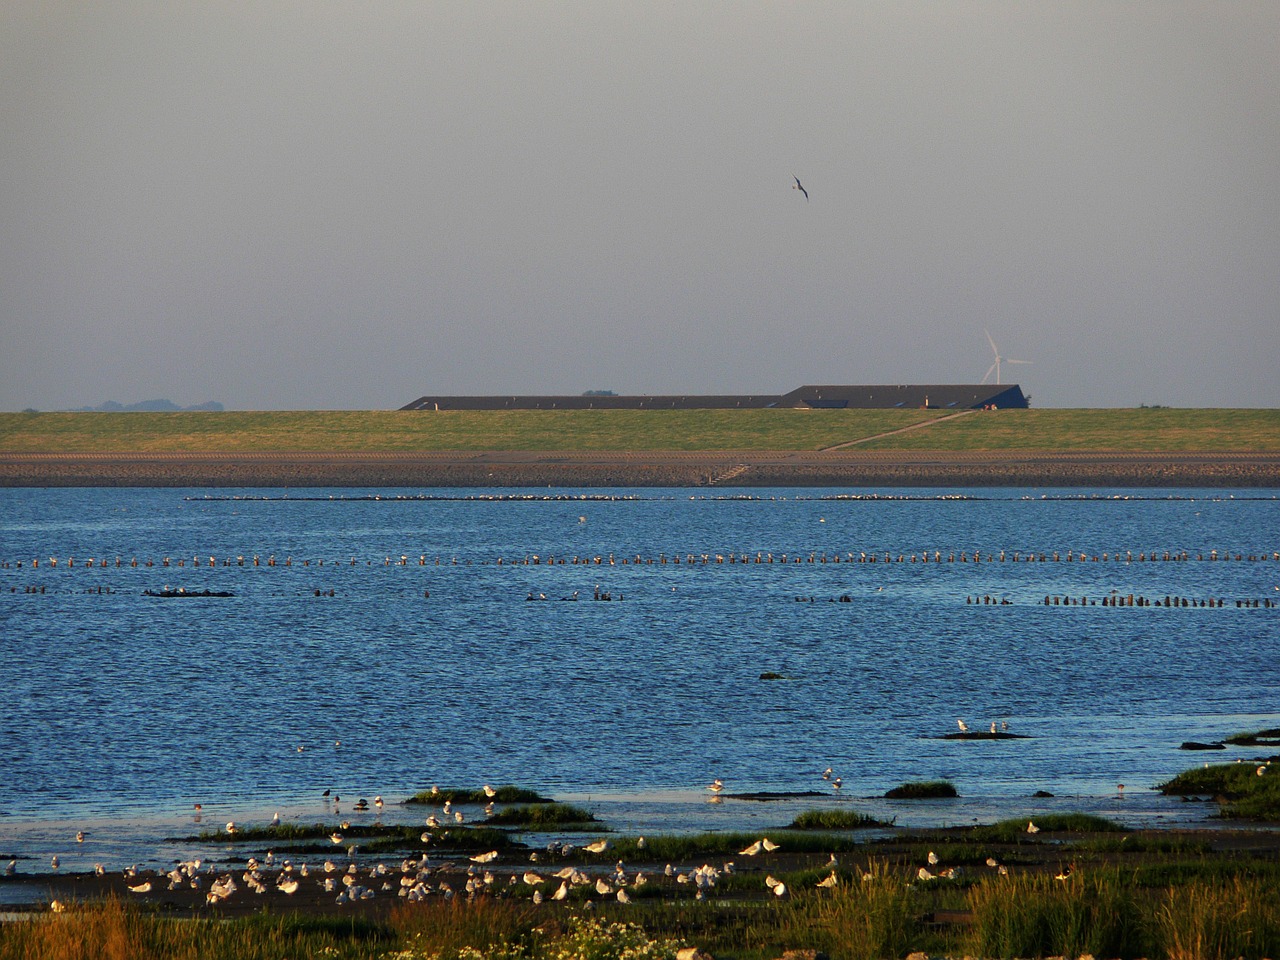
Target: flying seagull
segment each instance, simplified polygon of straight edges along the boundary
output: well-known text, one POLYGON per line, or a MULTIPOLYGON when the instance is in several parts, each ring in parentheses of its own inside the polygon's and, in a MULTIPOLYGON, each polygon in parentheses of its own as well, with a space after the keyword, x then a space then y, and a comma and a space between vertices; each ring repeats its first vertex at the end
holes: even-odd
POLYGON ((797 177, 793 175, 793 179, 795 180, 795 185, 793 189, 797 189, 801 191, 804 195, 807 201, 809 200, 809 196, 806 189, 803 186, 797 177))

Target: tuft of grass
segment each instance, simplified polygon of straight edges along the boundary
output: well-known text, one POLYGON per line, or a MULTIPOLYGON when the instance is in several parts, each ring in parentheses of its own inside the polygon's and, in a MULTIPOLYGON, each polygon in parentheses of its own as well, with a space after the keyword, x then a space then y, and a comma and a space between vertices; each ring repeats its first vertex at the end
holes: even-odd
POLYGON ((403 802, 409 805, 442 805, 447 801, 456 804, 487 804, 491 802, 505 804, 521 803, 534 804, 555 803, 553 799, 542 796, 535 791, 510 785, 504 785, 496 789, 492 798, 481 789, 473 790, 452 789, 436 789, 420 791, 403 802))
POLYGON ((958 792, 953 784, 945 780, 934 781, 908 782, 887 791, 884 796, 889 799, 937 799, 958 797, 958 792))
POLYGON ((1251 878, 1236 877, 1224 884, 1199 884, 1169 888, 1155 913, 1154 924, 1162 954, 1173 960, 1200 960, 1207 957, 1232 957, 1260 958, 1280 955, 1280 900, 1276 899, 1274 884, 1251 878))
POLYGON ((586 830, 601 830, 606 829, 589 810, 563 803, 551 802, 520 805, 506 808, 496 812, 486 820, 487 825, 525 827, 536 830, 550 828, 565 829, 574 827, 586 830))
POLYGON ((66 914, 43 913, 25 922, 0 924, 0 960, 201 960, 210 956, 230 960, 273 960, 299 956, 360 957, 382 955, 381 945, 394 938, 393 930, 371 921, 351 916, 323 918, 261 915, 229 922, 205 919, 177 920, 144 911, 140 906, 112 899, 90 904, 74 904, 66 914))
POLYGON ((973 919, 968 950, 976 955, 991 957, 1082 956, 1127 957, 1155 955, 1143 936, 1144 924, 1137 922, 1141 911, 1130 885, 1121 882, 1113 871, 1082 877, 1078 872, 1063 882, 1045 874, 1025 874, 973 886, 966 895, 973 919))
POLYGON ((856 960, 878 960, 885 957, 903 957, 919 947, 920 934, 918 893, 891 872, 883 862, 873 861, 866 873, 843 883, 834 896, 803 899, 795 910, 794 925, 820 932, 827 941, 825 945, 831 954, 856 960))
POLYGON ((285 939, 304 939, 317 937, 334 942, 351 941, 361 943, 377 943, 390 939, 393 933, 387 926, 366 917, 296 913, 276 915, 261 911, 245 918, 240 922, 250 931, 258 931, 267 936, 279 936, 285 939))
POLYGON ((789 828, 795 830, 852 830, 877 827, 893 826, 893 821, 882 821, 865 814, 855 811, 833 809, 804 811, 794 818, 789 828))

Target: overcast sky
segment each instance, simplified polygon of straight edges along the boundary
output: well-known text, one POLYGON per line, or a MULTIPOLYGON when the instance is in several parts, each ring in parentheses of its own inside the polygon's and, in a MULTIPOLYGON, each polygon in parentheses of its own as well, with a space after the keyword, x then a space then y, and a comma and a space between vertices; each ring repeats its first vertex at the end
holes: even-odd
POLYGON ((52 409, 166 397, 183 405, 216 399, 231 409, 396 408, 426 393, 780 393, 805 383, 979 382, 994 359, 984 329, 1009 359, 1001 379, 1022 384, 1036 406, 1280 406, 1280 2, 735 2, 270 2, 6 2, 0 10, 0 409, 52 409))

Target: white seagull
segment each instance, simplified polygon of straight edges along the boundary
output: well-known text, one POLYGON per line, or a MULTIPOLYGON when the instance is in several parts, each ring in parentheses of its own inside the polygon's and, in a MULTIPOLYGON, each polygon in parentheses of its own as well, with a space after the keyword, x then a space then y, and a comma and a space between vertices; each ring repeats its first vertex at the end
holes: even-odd
POLYGON ((795 182, 793 189, 797 189, 804 194, 807 202, 810 199, 806 189, 803 186, 797 177, 793 175, 795 182))

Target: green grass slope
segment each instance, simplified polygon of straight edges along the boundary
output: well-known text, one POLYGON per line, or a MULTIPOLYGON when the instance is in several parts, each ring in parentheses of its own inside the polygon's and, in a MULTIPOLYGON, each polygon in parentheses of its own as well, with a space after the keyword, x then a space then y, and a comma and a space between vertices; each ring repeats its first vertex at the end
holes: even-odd
POLYGON ((898 434, 862 445, 865 450, 1029 451, 1200 452, 1259 452, 1280 450, 1280 409, 1197 409, 1139 408, 1135 409, 1057 409, 996 411, 951 419, 927 429, 898 434))
POLYGON ((504 450, 557 451, 810 450, 902 428, 941 415, 933 411, 843 411, 747 410, 662 411, 616 410, 522 411, 335 411, 159 413, 70 413, 0 414, 0 452, 355 452, 415 452, 504 450))
POLYGON ((858 441, 857 451, 1030 452, 1112 451, 1117 452, 1280 452, 1280 410, 1174 409, 1059 409, 982 412, 957 417, 938 410, 704 410, 682 411, 601 410, 555 411, 320 411, 128 413, 0 413, 0 453, 212 453, 526 451, 811 451, 858 441))

